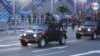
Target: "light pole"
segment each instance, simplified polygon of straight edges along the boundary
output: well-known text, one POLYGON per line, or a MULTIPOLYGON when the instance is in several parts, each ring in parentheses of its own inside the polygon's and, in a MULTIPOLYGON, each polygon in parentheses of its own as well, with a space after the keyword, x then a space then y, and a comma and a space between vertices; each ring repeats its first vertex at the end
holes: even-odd
POLYGON ((12 16, 13 20, 15 17, 15 0, 13 0, 12 3, 13 4, 12 7, 13 7, 12 16))
POLYGON ((58 0, 51 0, 51 13, 53 13, 54 7, 54 3, 58 2, 58 0))
POLYGON ((53 13, 53 0, 51 0, 51 13, 53 13))
POLYGON ((12 5, 13 9, 12 14, 12 18, 14 21, 14 35, 16 32, 16 25, 17 27, 16 23, 15 12, 15 6, 16 0, 12 0, 12 5))

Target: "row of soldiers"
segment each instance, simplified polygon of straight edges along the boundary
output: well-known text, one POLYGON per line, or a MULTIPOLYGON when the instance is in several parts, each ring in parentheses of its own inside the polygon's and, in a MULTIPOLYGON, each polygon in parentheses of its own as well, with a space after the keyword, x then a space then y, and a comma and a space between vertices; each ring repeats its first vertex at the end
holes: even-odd
MULTIPOLYGON (((45 14, 40 15, 38 14, 34 14, 33 17, 30 15, 28 15, 28 19, 27 17, 29 24, 40 23, 56 23, 56 20, 54 16, 52 15, 54 14, 47 13, 45 14)), ((25 20, 24 19, 24 15, 21 16, 21 21, 25 20)))

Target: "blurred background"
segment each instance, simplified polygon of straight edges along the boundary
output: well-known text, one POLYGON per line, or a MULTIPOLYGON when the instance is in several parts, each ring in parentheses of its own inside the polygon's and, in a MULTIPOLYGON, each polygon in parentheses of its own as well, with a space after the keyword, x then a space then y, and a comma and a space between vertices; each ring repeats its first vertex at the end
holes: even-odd
MULTIPOLYGON (((6 20, 11 17, 13 17, 19 19, 23 13, 24 15, 33 14, 43 14, 47 12, 50 12, 54 14, 59 14, 59 13, 56 8, 62 5, 67 5, 69 10, 67 11, 69 12, 65 13, 70 15, 74 13, 78 14, 82 12, 84 12, 88 14, 94 13, 93 12, 93 10, 91 4, 94 2, 98 2, 100 5, 100 0, 81 0, 83 1, 79 0, 0 0, 0 19, 2 19, 6 20)), ((100 9, 100 7, 99 9, 98 12, 100 9)))

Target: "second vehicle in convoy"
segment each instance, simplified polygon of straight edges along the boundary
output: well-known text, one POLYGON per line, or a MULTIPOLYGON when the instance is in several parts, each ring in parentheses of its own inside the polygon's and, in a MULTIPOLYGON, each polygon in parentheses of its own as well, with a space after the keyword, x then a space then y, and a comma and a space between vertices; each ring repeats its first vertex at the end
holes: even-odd
POLYGON ((83 25, 78 28, 76 32, 76 37, 77 39, 81 39, 81 36, 90 36, 91 40, 93 40, 97 38, 97 35, 100 35, 100 22, 99 21, 91 20, 86 20, 83 24, 83 25))

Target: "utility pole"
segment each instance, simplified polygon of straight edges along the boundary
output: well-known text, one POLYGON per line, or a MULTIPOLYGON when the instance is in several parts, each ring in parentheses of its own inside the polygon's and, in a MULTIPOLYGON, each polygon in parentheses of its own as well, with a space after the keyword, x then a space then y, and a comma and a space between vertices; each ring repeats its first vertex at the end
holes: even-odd
POLYGON ((15 4, 16 0, 13 0, 12 3, 13 10, 12 13, 12 18, 14 21, 14 35, 16 32, 16 25, 17 27, 16 23, 15 12, 15 4))
POLYGON ((51 13, 53 13, 53 0, 51 0, 51 13))

